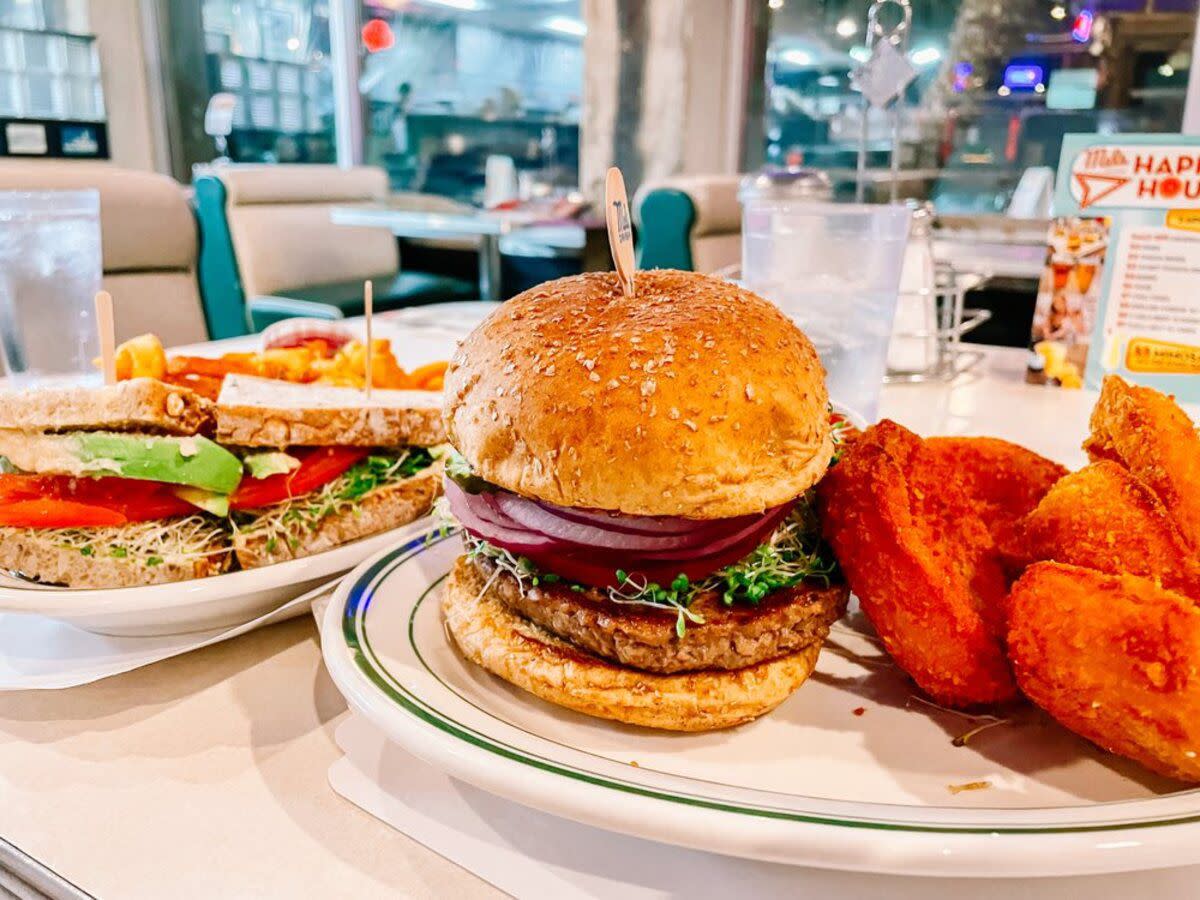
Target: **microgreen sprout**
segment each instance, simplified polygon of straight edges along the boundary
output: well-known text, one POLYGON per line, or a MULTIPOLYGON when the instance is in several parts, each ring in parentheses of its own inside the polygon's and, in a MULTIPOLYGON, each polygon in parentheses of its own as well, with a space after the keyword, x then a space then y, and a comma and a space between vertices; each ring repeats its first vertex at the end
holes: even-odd
MULTIPOLYGON (((174 519, 162 519, 95 528, 72 528, 56 529, 53 533, 56 544, 66 549, 73 549, 85 557, 131 558, 147 565, 157 565, 168 559, 174 562, 218 557, 229 552, 227 542, 228 532, 223 522, 201 514, 174 519)), ((28 533, 46 533, 30 529, 28 533)))
POLYGON ((431 466, 436 459, 426 448, 410 448, 395 455, 374 454, 349 469, 340 476, 312 492, 260 510, 251 510, 235 515, 233 522, 235 530, 256 535, 266 533, 268 543, 282 539, 290 546, 298 546, 297 535, 316 530, 324 519, 331 515, 356 510, 360 501, 375 490, 404 481, 431 466))
POLYGON ((649 583, 641 576, 618 569, 615 574, 619 586, 607 588, 609 599, 619 604, 642 605, 676 610, 676 634, 682 638, 686 631, 686 622, 703 625, 705 618, 688 608, 698 592, 685 574, 679 574, 671 583, 670 588, 664 588, 655 583, 649 583))

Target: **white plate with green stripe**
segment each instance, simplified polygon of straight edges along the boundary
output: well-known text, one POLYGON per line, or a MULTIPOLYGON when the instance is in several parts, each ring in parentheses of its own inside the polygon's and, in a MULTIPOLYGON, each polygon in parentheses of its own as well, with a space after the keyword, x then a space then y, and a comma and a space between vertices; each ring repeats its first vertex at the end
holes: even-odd
POLYGON ((1200 863, 1200 793, 1097 750, 1029 708, 1000 723, 937 709, 914 697, 910 684, 878 649, 861 617, 853 614, 836 626, 811 680, 777 710, 755 722, 727 731, 696 735, 660 733, 583 716, 538 700, 460 658, 445 633, 439 607, 443 582, 461 548, 460 536, 434 528, 376 555, 347 576, 325 614, 321 638, 328 671, 351 704, 399 745, 454 777, 532 807, 594 826, 712 852, 801 865, 865 871, 954 876, 1048 876, 1122 871, 1200 863))

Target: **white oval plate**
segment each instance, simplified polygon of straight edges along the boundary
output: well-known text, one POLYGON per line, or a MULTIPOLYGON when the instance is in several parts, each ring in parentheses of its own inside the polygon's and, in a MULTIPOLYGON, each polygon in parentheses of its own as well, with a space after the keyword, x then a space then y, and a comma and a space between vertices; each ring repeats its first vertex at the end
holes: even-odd
POLYGON ((458 535, 432 529, 365 562, 343 581, 323 619, 322 642, 327 669, 351 704, 400 745, 455 777, 526 805, 595 826, 708 851, 794 864, 864 871, 953 876, 1050 876, 1132 870, 1200 863, 1200 792, 1149 774, 1134 764, 1102 753, 1029 708, 1018 712, 1018 720, 978 733, 963 747, 951 741, 982 722, 929 706, 911 695, 909 683, 877 649, 859 614, 836 625, 811 681, 774 712, 744 727, 702 735, 660 733, 594 719, 545 703, 461 659, 444 632, 439 606, 441 584, 462 546, 458 535))
POLYGON ((8 576, 0 576, 0 612, 36 614, 63 621, 87 631, 120 636, 148 636, 187 633, 240 624, 261 616, 326 580, 351 569, 380 550, 396 543, 400 528, 358 540, 315 555, 257 568, 185 581, 125 588, 79 589, 31 585, 8 576))

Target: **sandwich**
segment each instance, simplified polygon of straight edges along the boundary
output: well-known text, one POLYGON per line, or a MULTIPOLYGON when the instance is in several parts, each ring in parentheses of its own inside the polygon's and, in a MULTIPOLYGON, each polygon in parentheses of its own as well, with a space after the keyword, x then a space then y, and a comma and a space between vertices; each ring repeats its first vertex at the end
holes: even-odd
POLYGON ((4 468, 0 478, 0 568, 40 582, 78 587, 121 587, 197 578, 225 571, 232 561, 227 531, 218 501, 235 490, 242 478, 242 461, 203 434, 213 426, 212 404, 189 390, 141 377, 100 388, 77 387, 0 393, 0 453, 4 468))
POLYGON ((465 548, 446 583, 441 604, 448 632, 466 659, 547 701, 590 715, 642 726, 700 732, 742 724, 776 707, 809 677, 830 626, 844 611, 849 593, 819 535, 810 493, 832 461, 835 445, 822 366, 808 338, 766 300, 722 280, 683 271, 638 272, 636 298, 625 297, 614 274, 590 274, 545 283, 503 304, 461 344, 446 374, 443 412, 450 445, 445 486, 449 507, 464 529, 465 548))
POLYGON ((429 512, 441 489, 438 445, 445 439, 436 391, 375 391, 369 399, 356 389, 294 384, 246 376, 228 376, 216 405, 188 388, 139 377, 98 388, 78 387, 0 393, 0 568, 36 582, 80 588, 115 588, 187 580, 307 556, 407 523, 429 512))
POLYGON ((356 388, 290 383, 243 375, 226 375, 215 407, 216 439, 237 454, 246 472, 240 486, 229 499, 233 552, 243 570, 310 555, 408 523, 428 513, 441 491, 440 445, 445 441, 437 391, 374 390, 369 397, 356 388))

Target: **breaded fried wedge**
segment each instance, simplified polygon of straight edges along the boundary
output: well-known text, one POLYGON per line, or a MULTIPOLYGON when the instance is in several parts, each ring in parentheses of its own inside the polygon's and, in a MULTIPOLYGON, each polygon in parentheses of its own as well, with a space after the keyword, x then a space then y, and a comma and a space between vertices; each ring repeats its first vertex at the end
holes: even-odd
POLYGON ((1190 782, 1200 782, 1200 609, 1194 601, 1139 576, 1106 574, 1057 563, 1039 563, 1029 568, 1013 587, 1010 611, 1009 653, 1019 685, 1028 697, 1066 727, 1107 750, 1134 759, 1158 773, 1190 782))
POLYGON ((926 453, 943 464, 949 476, 958 478, 969 496, 977 503, 976 510, 997 540, 1007 538, 1009 529, 1034 509, 1046 494, 1068 471, 1065 467, 1023 447, 1001 439, 986 437, 933 437, 925 440, 926 453))
POLYGON ((925 441, 897 424, 884 419, 857 438, 819 486, 822 527, 860 604, 894 660, 930 697, 947 706, 966 707, 1010 700, 1017 692, 1003 649, 1004 609, 1007 583, 987 527, 976 511, 977 504, 954 475, 954 468, 942 452, 927 453, 925 441))
POLYGON ((1105 459, 1061 479, 1021 524, 1019 544, 1023 555, 1022 566, 1038 561, 1055 561, 1093 569, 1104 573, 1148 576, 1161 581, 1165 586, 1193 597, 1200 597, 1200 561, 1193 555, 1175 522, 1156 496, 1119 464, 1105 459))
POLYGON ((1129 384, 1116 375, 1104 378, 1101 396, 1091 416, 1091 434, 1083 446, 1093 461, 1108 459, 1119 462, 1154 492, 1174 517, 1185 539, 1193 551, 1200 552, 1200 446, 1200 436, 1191 420, 1172 398, 1152 389, 1129 384))
POLYGON ((959 479, 967 492, 978 504, 979 513, 994 535, 1029 513, 1063 475, 1067 475, 1067 468, 1017 444, 996 438, 925 438, 925 451, 946 466, 947 473, 959 479))

